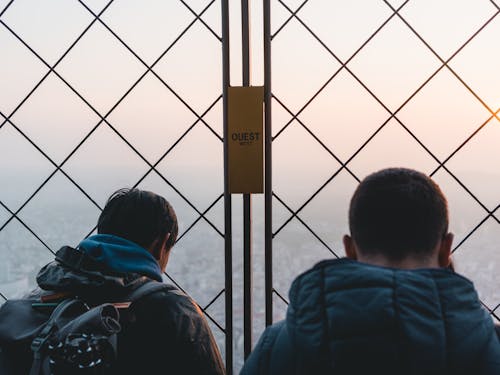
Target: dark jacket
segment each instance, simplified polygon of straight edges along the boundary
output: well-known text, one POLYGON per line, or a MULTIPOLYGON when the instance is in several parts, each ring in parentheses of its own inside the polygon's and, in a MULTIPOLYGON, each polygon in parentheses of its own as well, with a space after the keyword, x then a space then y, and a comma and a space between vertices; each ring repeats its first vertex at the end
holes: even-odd
MULTIPOLYGON (((225 373, 221 357, 211 332, 202 313, 192 299, 172 285, 142 298, 134 303, 132 308, 135 321, 124 321, 118 337, 118 361, 112 372, 118 374, 152 374, 156 373, 175 374, 202 374, 219 375, 225 373)), ((158 267, 148 259, 150 255, 147 251, 128 241, 112 236, 92 236, 89 240, 83 241, 75 252, 75 259, 67 262, 60 259, 50 263, 41 269, 36 279, 44 294, 56 292, 68 292, 79 296, 93 304, 123 301, 130 292, 148 280, 162 278, 158 267), (79 255, 85 254, 81 263, 79 255), (80 262, 79 268, 74 266, 80 262)))
POLYGON ((400 270, 369 265, 346 259, 323 261, 300 276, 293 283, 290 292, 290 303, 285 321, 266 329, 255 349, 245 364, 241 375, 258 374, 364 374, 500 374, 500 343, 495 333, 492 320, 487 311, 482 307, 472 283, 465 278, 446 269, 400 270))

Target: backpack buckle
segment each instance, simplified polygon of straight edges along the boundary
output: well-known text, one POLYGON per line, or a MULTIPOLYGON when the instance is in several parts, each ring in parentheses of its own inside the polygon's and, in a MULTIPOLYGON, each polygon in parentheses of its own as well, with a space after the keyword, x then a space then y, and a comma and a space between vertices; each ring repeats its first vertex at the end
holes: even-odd
POLYGON ((31 344, 31 349, 35 355, 40 352, 40 351, 45 344, 48 338, 49 337, 41 337, 39 336, 34 339, 33 340, 31 344))

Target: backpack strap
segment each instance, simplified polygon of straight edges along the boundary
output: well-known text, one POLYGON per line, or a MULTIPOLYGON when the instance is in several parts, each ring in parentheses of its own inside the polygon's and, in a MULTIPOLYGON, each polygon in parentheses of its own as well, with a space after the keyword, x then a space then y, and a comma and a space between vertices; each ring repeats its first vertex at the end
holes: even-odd
POLYGON ((55 308, 42 330, 33 340, 31 344, 31 349, 33 353, 33 363, 31 368, 30 375, 38 375, 42 370, 43 357, 42 353, 45 344, 54 331, 60 328, 59 325, 61 319, 68 310, 73 309, 77 306, 83 311, 88 310, 88 306, 82 301, 77 299, 66 299, 55 308))
POLYGON ((152 280, 148 280, 137 288, 132 291, 127 297, 128 301, 132 303, 149 295, 159 291, 166 291, 175 289, 173 286, 160 282, 152 280))
POLYGON ((122 320, 129 321, 135 321, 135 317, 133 313, 129 309, 133 303, 147 296, 155 293, 160 291, 164 291, 177 290, 174 286, 163 283, 153 280, 147 279, 148 281, 143 282, 140 286, 132 290, 129 294, 122 298, 117 302, 111 303, 114 307, 120 310, 120 315, 122 320))

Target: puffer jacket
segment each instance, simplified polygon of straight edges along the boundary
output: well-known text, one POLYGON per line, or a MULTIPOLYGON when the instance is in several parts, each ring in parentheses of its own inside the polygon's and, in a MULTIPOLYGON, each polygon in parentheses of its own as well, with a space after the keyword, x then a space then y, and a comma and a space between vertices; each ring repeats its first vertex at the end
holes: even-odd
POLYGON ((290 302, 285 320, 266 329, 253 352, 245 364, 241 374, 330 374, 334 375, 399 374, 500 374, 500 344, 495 332, 492 319, 479 301, 472 282, 450 270, 444 269, 429 269, 403 270, 374 266, 346 259, 322 261, 293 282, 289 295, 290 302))
MULTIPOLYGON (((133 307, 134 320, 123 322, 122 329, 118 336, 118 359, 113 369, 112 374, 196 374, 219 375, 225 374, 224 366, 218 349, 209 327, 201 311, 191 298, 173 286, 169 285, 134 302, 133 307)), ((147 258, 149 253, 143 255, 136 245, 118 237, 101 235, 92 237, 82 242, 77 250, 65 247, 56 254, 56 259, 41 269, 36 279, 41 289, 31 294, 30 299, 39 294, 46 295, 57 293, 77 295, 86 301, 95 304, 107 302, 124 302, 131 291, 152 278, 158 279, 156 267, 152 263, 148 265, 147 258), (76 253, 74 259, 69 258, 72 252, 76 253), (64 259, 57 256, 65 253, 64 259), (141 262, 141 255, 147 260, 141 262), (84 251, 86 256, 80 257, 84 251)))

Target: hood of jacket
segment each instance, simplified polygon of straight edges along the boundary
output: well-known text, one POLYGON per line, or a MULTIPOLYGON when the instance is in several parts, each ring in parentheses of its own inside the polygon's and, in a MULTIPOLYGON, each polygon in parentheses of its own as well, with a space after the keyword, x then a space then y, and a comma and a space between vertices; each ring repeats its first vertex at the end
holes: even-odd
POLYGON ((63 292, 68 292, 91 295, 111 293, 115 294, 121 291, 129 290, 132 284, 142 282, 147 278, 162 281, 161 270, 156 260, 147 250, 132 242, 117 236, 100 234, 92 236, 82 241, 75 249, 68 247, 61 248, 56 254, 55 260, 43 267, 37 275, 37 282, 40 288, 44 290, 63 292))
POLYGON ((467 373, 467 369, 476 369, 481 361, 495 358, 496 363, 500 363, 500 345, 494 331, 492 319, 481 305, 473 285, 469 280, 447 269, 429 269, 403 270, 374 266, 346 259, 323 261, 294 280, 290 291, 290 303, 287 314, 286 327, 299 362, 307 365, 316 364, 320 369, 328 368, 343 373, 364 373, 368 369, 375 369, 381 373, 432 374, 457 373, 467 373), (448 372, 454 368, 458 372, 448 372))
POLYGON ((90 236, 78 245, 77 249, 84 252, 113 271, 121 273, 137 273, 149 277, 158 281, 162 281, 162 273, 157 261, 150 252, 133 242, 117 236, 104 234, 90 236))

